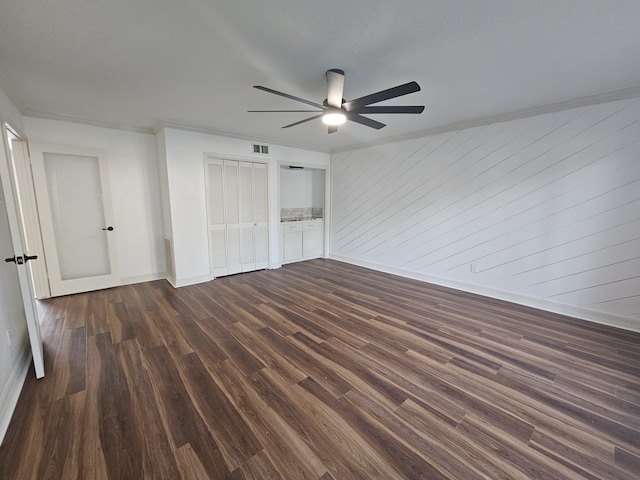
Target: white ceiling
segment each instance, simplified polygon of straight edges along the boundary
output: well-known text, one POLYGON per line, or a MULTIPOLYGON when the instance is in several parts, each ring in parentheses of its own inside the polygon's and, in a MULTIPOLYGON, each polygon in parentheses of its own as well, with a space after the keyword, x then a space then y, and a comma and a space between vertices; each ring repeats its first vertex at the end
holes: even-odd
POLYGON ((640 0, 326 0, 316 1, 294 0, 47 0, 2 1, 0 5, 0 85, 24 114, 122 126, 152 128, 163 122, 329 151, 533 109, 619 90, 618 95, 640 95, 640 0), (251 88, 258 84, 321 103, 326 96, 325 70, 338 67, 346 71, 345 96, 348 100, 414 80, 420 84, 423 91, 387 102, 391 104, 426 104, 422 115, 371 115, 388 126, 379 131, 350 122, 329 136, 319 119, 283 131, 280 126, 305 118, 305 113, 246 113, 250 109, 305 109, 305 105, 251 88))

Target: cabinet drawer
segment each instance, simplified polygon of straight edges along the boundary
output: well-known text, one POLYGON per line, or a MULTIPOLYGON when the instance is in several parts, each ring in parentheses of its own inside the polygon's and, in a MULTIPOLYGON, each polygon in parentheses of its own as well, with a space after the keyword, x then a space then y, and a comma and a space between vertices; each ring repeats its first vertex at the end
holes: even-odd
POLYGON ((291 222, 289 223, 283 223, 283 232, 288 233, 286 232, 291 232, 302 231, 302 224, 299 222, 291 222))
POLYGON ((321 222, 315 221, 311 221, 309 222, 303 222, 303 230, 305 231, 312 230, 316 230, 320 228, 321 222))

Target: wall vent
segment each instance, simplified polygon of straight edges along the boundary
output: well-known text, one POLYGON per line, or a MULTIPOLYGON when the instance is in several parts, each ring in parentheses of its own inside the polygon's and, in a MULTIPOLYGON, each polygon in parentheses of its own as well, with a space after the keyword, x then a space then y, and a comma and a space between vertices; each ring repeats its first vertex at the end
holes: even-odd
POLYGON ((252 152, 253 154, 262 155, 269 155, 269 145, 252 144, 252 152))

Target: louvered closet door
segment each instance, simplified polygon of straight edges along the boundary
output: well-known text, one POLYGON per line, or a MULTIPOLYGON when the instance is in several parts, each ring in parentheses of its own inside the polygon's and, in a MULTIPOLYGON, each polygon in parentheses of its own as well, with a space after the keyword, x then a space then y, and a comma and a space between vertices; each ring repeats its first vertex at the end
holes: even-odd
POLYGON ((226 226, 223 164, 223 160, 210 160, 207 164, 207 194, 208 200, 207 204, 210 262, 210 269, 212 276, 226 275, 228 271, 227 266, 226 239, 226 226))
POLYGON ((249 162, 241 162, 230 160, 207 159, 207 200, 209 231, 210 267, 212 277, 220 276, 266 268, 268 263, 267 192, 266 165, 249 162))
POLYGON ((252 163, 246 162, 239 162, 239 169, 240 193, 240 208, 241 228, 242 246, 241 259, 243 272, 251 271, 255 270, 254 221, 254 212, 252 163))
POLYGON ((241 231, 240 208, 240 188, 238 176, 239 172, 238 162, 234 161, 224 160, 225 195, 226 211, 227 253, 227 274, 233 274, 242 272, 242 244, 241 231))
POLYGON ((268 267, 268 232, 267 209, 267 170, 265 164, 253 163, 253 187, 254 209, 254 234, 255 256, 255 268, 260 270, 268 267))

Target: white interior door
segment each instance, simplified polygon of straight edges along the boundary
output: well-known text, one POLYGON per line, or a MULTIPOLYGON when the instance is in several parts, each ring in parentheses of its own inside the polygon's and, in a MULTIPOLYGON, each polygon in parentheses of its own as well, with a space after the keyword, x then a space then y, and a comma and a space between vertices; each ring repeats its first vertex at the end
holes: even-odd
POLYGON ((39 209, 44 247, 49 275, 51 295, 56 296, 106 288, 121 284, 118 272, 116 241, 106 161, 104 153, 69 147, 39 144, 33 144, 31 149, 34 181, 39 209))
POLYGON ((206 176, 210 263, 210 270, 213 278, 221 276, 267 268, 268 264, 267 180, 267 168, 265 164, 222 159, 207 158, 205 165, 206 176))
POLYGON ((33 292, 31 288, 32 282, 24 258, 24 244, 20 234, 21 230, 17 206, 13 192, 12 178, 5 147, 0 152, 0 322, 9 334, 9 355, 18 355, 22 352, 10 351, 17 348, 23 348, 21 342, 15 338, 11 342, 11 332, 17 332, 23 329, 26 322, 37 379, 44 376, 44 362, 43 347, 33 292))
POLYGON ((50 298, 49 282, 47 273, 41 232, 30 161, 29 151, 27 142, 18 138, 13 138, 10 134, 9 138, 11 148, 12 166, 18 193, 19 214, 24 228, 26 253, 40 256, 39 262, 28 262, 30 274, 34 281, 35 295, 37 299, 50 298))
POLYGON ((227 247, 227 274, 231 275, 242 272, 242 241, 241 234, 240 201, 239 197, 240 191, 240 187, 238 179, 239 170, 237 161, 224 160, 224 188, 226 217, 227 247))
POLYGON ((242 271, 246 272, 255 270, 255 254, 254 231, 255 227, 254 216, 253 182, 252 163, 248 162, 239 162, 240 205, 240 216, 241 228, 242 250, 241 259, 242 267, 242 271))
POLYGON ((263 269, 268 267, 268 223, 267 206, 268 202, 267 195, 267 167, 265 164, 253 163, 253 189, 254 211, 254 221, 255 227, 254 231, 255 253, 255 269, 263 269))

